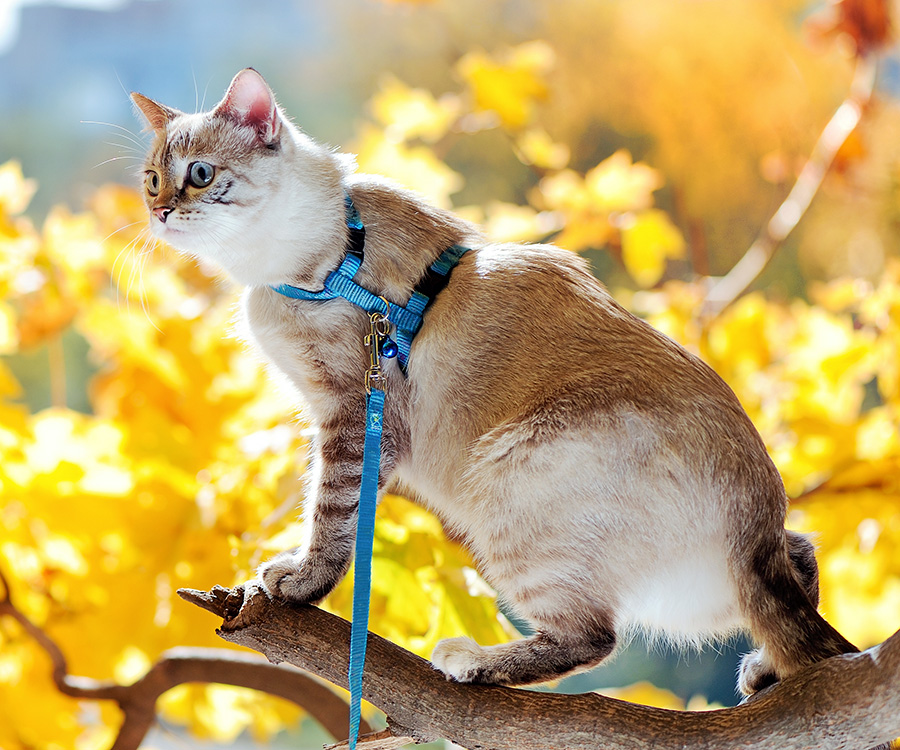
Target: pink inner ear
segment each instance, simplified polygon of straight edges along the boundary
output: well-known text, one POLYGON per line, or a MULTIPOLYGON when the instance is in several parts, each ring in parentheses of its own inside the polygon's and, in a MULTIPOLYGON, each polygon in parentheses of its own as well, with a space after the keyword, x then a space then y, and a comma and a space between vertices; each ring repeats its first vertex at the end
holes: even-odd
POLYGON ((274 98, 270 89, 260 75, 251 69, 247 69, 238 74, 233 81, 220 107, 222 111, 241 123, 253 127, 264 142, 271 142, 277 136, 278 126, 278 117, 274 98))

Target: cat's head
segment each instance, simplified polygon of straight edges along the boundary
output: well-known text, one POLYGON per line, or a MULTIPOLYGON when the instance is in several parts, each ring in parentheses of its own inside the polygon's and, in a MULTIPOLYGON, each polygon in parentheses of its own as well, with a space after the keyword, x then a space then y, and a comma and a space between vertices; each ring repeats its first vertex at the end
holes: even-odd
POLYGON ((187 114, 158 103, 136 92, 131 97, 156 136, 145 161, 143 189, 153 233, 179 250, 214 261, 240 283, 251 285, 282 283, 311 272, 318 261, 313 255, 328 247, 344 216, 340 181, 348 163, 299 132, 283 115, 268 85, 259 73, 249 67, 236 75, 223 99, 209 113, 187 114))

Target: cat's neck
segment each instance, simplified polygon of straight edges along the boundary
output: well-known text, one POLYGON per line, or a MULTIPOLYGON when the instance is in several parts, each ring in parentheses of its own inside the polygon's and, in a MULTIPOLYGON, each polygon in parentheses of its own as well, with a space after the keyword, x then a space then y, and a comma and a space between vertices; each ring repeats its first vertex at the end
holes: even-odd
POLYGON ((288 133, 294 137, 285 139, 285 149, 284 170, 275 181, 276 188, 265 213, 265 220, 269 222, 268 231, 274 243, 284 245, 285 253, 277 253, 290 258, 288 276, 273 283, 286 282, 299 287, 312 290, 321 289, 327 275, 337 267, 345 252, 347 235, 341 165, 336 155, 330 153, 291 128, 288 133), (316 175, 318 179, 310 179, 310 175, 316 175))
MULTIPOLYGON (((357 209, 366 231, 363 263, 357 276, 359 283, 371 291, 399 304, 405 304, 411 292, 433 262, 450 246, 456 244, 472 246, 483 242, 477 228, 448 212, 429 205, 418 196, 380 177, 362 174, 353 174, 345 178, 344 187, 357 209)), ((343 236, 346 244, 347 232, 346 227, 343 236)))

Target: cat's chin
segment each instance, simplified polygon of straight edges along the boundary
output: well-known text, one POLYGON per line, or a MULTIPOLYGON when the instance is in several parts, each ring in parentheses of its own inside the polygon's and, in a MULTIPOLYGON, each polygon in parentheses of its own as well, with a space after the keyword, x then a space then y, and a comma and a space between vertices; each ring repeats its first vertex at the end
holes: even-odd
POLYGON ((237 284, 246 287, 277 285, 290 282, 296 275, 295 263, 291 259, 268 248, 268 252, 248 253, 247 247, 253 243, 245 243, 232 239, 218 242, 210 240, 206 234, 196 232, 194 227, 180 227, 177 222, 170 222, 153 228, 153 232, 157 238, 165 242, 183 255, 209 263, 221 270, 223 274, 237 284))
POLYGON ((292 275, 289 271, 275 267, 270 267, 253 259, 248 259, 242 262, 234 262, 234 258, 225 259, 218 253, 213 253, 198 251, 182 250, 183 253, 199 260, 211 263, 233 282, 241 286, 248 287, 267 286, 271 285, 275 286, 288 282, 292 275))

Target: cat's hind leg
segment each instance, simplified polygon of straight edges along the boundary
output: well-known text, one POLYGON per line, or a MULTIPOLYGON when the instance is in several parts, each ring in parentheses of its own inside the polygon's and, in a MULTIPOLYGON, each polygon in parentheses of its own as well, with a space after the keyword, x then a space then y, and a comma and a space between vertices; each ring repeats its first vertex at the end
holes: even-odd
MULTIPOLYGON (((818 568, 813 544, 801 533, 785 530, 790 571, 781 575, 781 585, 768 584, 770 590, 779 591, 790 604, 784 605, 789 613, 780 629, 775 617, 771 617, 770 632, 775 644, 787 642, 791 648, 781 647, 792 659, 795 668, 838 654, 856 651, 855 647, 824 621, 817 612, 819 597, 818 568), (778 638, 782 629, 786 634, 778 638), (793 603, 788 597, 793 596, 793 603)), ((764 645, 742 657, 737 684, 744 695, 750 695, 777 682, 781 676, 776 662, 774 650, 764 645)), ((777 580, 778 576, 774 558, 767 569, 776 570, 770 577, 777 580)))
POLYGON ((540 631, 524 639, 500 645, 485 647, 479 645, 472 639, 463 637, 444 640, 438 643, 431 657, 432 664, 449 678, 461 682, 509 685, 526 685, 548 681, 597 665, 615 649, 616 638, 612 628, 599 624, 577 630, 572 630, 562 635, 548 631, 540 631))

